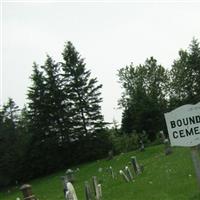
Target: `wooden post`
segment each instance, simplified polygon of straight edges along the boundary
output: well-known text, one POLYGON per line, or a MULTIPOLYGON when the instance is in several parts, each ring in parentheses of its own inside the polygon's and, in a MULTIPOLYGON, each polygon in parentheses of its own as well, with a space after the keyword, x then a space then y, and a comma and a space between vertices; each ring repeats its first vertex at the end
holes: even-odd
POLYGON ((21 186, 20 189, 22 191, 24 198, 24 200, 37 200, 35 196, 32 192, 32 188, 31 185, 27 184, 25 184, 21 186))
POLYGON ((197 146, 193 146, 195 147, 191 147, 191 151, 192 159, 194 166, 197 179, 199 190, 200 188, 200 159, 198 150, 197 146))

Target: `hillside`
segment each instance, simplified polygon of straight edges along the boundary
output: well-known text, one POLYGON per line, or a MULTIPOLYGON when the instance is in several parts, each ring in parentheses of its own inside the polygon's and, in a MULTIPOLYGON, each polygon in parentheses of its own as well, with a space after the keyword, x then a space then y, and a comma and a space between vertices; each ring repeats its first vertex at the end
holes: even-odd
MULTIPOLYGON (((164 154, 164 149, 163 145, 160 145, 147 148, 142 152, 135 151, 118 155, 111 160, 102 160, 74 167, 76 180, 74 185, 79 200, 85 200, 84 187, 84 181, 91 180, 92 176, 97 176, 99 181, 102 183, 103 200, 147 200, 191 200, 200 199, 198 191, 196 179, 190 153, 190 149, 186 148, 173 148, 173 154, 166 156, 164 154), (144 166, 144 171, 141 175, 135 176, 134 182, 126 183, 119 174, 119 170, 124 168, 127 164, 131 170, 130 157, 135 155, 137 158, 139 163, 144 166), (112 179, 108 169, 111 165, 117 178, 112 179), (98 169, 102 167, 102 171, 98 169), (79 170, 75 169, 79 168, 79 170)), ((64 200, 62 182, 60 177, 64 175, 65 171, 61 171, 49 176, 34 180, 30 182, 33 188, 34 194, 41 200, 64 200)), ((21 192, 18 191, 18 188, 12 188, 9 193, 4 191, 0 195, 0 200, 14 200, 18 197, 22 198, 21 192)))

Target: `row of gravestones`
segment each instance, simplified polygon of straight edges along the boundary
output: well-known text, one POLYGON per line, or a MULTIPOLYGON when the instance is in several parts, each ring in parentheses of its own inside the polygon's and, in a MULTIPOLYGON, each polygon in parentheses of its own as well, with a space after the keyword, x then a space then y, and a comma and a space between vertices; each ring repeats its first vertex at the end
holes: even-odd
MULTIPOLYGON (((64 185, 64 195, 66 200, 77 200, 77 196, 74 188, 72 184, 75 180, 73 171, 70 169, 69 168, 66 172, 66 176, 61 177, 63 181, 64 185)), ((93 187, 91 189, 91 186, 88 181, 85 181, 85 194, 86 200, 91 200, 95 199, 96 200, 100 200, 102 197, 102 191, 101 184, 98 183, 97 178, 98 177, 94 176, 92 178, 92 183, 93 187)))
MULTIPOLYGON (((101 184, 98 183, 97 178, 98 177, 94 176, 92 178, 92 183, 93 187, 91 187, 90 183, 87 181, 85 181, 85 196, 86 200, 101 200, 102 198, 102 189, 101 184)), ((64 184, 64 195, 66 200, 78 200, 75 190, 72 184, 74 181, 74 175, 72 170, 70 169, 69 168, 66 172, 66 176, 62 177, 64 184)), ((126 182, 130 182, 134 180, 133 174, 132 173, 128 166, 126 166, 124 170, 120 170, 119 173, 123 178, 126 182)), ((138 175, 142 173, 143 169, 143 167, 139 165, 135 156, 133 156, 132 158, 131 156, 131 161, 135 174, 138 175)), ((110 166, 109 170, 113 179, 115 179, 115 174, 112 167, 110 166)))
MULTIPOLYGON (((69 168, 66 172, 66 176, 61 177, 63 181, 64 185, 64 194, 65 200, 78 200, 75 190, 73 186, 74 178, 74 174, 72 170, 70 169, 69 168)), ((98 177, 94 176, 92 178, 92 183, 93 187, 92 188, 88 181, 85 182, 85 194, 86 200, 101 200, 102 198, 102 189, 101 184, 98 183, 97 178, 98 177)), ((25 184, 19 189, 23 192, 24 200, 30 199, 28 200, 38 200, 32 192, 31 186, 27 184, 25 184)), ((120 170, 119 173, 127 183, 128 182, 133 181, 133 175, 131 171, 127 165, 124 170, 120 170)), ((136 157, 132 157, 131 160, 132 165, 135 172, 135 174, 139 175, 143 171, 142 168, 138 163, 136 157)), ((113 170, 111 166, 109 168, 112 178, 115 179, 115 175, 113 170)), ((19 196, 16 200, 20 200, 19 196)))
MULTIPOLYGON (((132 172, 128 166, 125 166, 124 169, 119 170, 119 173, 123 179, 127 182, 132 182, 134 181, 134 177, 132 172)), ((132 156, 131 159, 131 164, 133 168, 135 175, 138 175, 142 173, 144 169, 143 165, 139 165, 135 156, 132 156)), ((115 179, 116 177, 112 167, 110 166, 109 170, 112 178, 115 179)))
MULTIPOLYGON (((74 171, 70 169, 69 168, 66 172, 66 176, 60 177, 63 181, 64 185, 64 195, 66 200, 78 200, 75 190, 72 184, 73 184, 74 180, 74 171)), ((92 177, 93 189, 91 189, 91 187, 88 181, 85 182, 85 194, 86 200, 91 200, 95 199, 96 200, 100 200, 102 197, 102 191, 101 184, 99 184, 96 177, 92 177)), ((134 177, 131 171, 128 166, 124 166, 126 167, 124 169, 119 171, 119 173, 126 182, 130 182, 134 181, 134 177)), ((24 199, 35 200, 36 200, 36 197, 32 194, 31 187, 32 186, 25 184, 27 185, 24 185, 20 188, 24 196, 24 199)), ((135 156, 131 157, 131 162, 135 175, 139 175, 143 172, 144 168, 142 165, 139 165, 135 156)), ((165 155, 168 155, 172 153, 172 150, 169 144, 169 140, 165 138, 164 132, 160 132, 161 137, 165 146, 165 155)), ((110 166, 109 170, 112 178, 115 179, 115 174, 112 167, 110 166)), ((144 151, 144 146, 142 142, 141 146, 144 151)), ((79 171, 78 167, 76 171, 79 171)), ((16 200, 20 200, 18 197, 16 200)))

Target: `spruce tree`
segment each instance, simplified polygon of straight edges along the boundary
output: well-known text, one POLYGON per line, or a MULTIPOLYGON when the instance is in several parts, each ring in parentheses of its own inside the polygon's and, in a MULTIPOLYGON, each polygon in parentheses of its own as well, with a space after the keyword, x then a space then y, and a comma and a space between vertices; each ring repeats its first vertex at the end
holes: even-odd
POLYGON ((71 104, 71 108, 73 112, 72 120, 74 125, 72 131, 74 139, 78 139, 84 136, 94 136, 98 131, 102 130, 103 126, 104 126, 103 117, 101 113, 101 108, 100 104, 102 101, 100 89, 103 88, 101 84, 97 85, 97 78, 90 78, 91 72, 86 69, 86 65, 80 55, 76 50, 72 43, 68 42, 64 48, 63 57, 64 61, 62 62, 63 78, 63 90, 67 100, 68 98, 71 104))

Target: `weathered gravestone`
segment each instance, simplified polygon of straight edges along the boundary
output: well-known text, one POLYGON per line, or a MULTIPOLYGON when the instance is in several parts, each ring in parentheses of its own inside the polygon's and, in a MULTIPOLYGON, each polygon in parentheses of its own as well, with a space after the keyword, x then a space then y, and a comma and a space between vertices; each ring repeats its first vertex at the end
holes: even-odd
POLYGON ((100 200, 101 195, 101 191, 99 191, 100 187, 99 189, 97 178, 98 177, 94 176, 92 178, 93 187, 95 195, 95 198, 96 200, 100 200))
POLYGON ((93 200, 94 199, 94 195, 93 194, 90 186, 88 181, 85 181, 85 194, 86 200, 93 200))
POLYGON ((130 181, 134 181, 132 180, 134 179, 132 174, 128 166, 126 166, 125 169, 127 175, 130 181))
POLYGON ((166 113, 165 114, 165 118, 167 126, 169 136, 171 144, 171 146, 176 146, 191 147, 192 158, 194 165, 198 181, 199 187, 200 189, 200 161, 199 154, 197 150, 197 147, 200 143, 200 102, 194 105, 188 104, 177 108, 170 112, 166 113))
POLYGON ((21 186, 20 189, 21 190, 23 194, 24 200, 37 200, 37 199, 33 193, 32 194, 32 189, 31 185, 27 184, 25 184, 21 186))
POLYGON ((109 168, 111 175, 114 180, 115 177, 114 172, 112 166, 109 167, 109 168))
POLYGON ((140 148, 139 146, 139 150, 141 151, 144 151, 145 149, 144 144, 141 138, 139 141, 140 148))
POLYGON ((129 178, 127 176, 124 172, 125 171, 121 170, 119 172, 120 174, 126 182, 129 182, 129 178))
POLYGON ((138 175, 142 172, 141 171, 140 167, 135 156, 132 156, 131 158, 131 162, 136 175, 138 175))
POLYGON ((166 137, 163 131, 160 131, 160 134, 161 140, 164 145, 164 149, 165 155, 170 155, 172 153, 172 149, 170 145, 169 139, 167 138, 166 137))
POLYGON ((67 190, 65 194, 65 199, 68 200, 78 200, 75 190, 72 184, 73 183, 67 182, 67 190))
POLYGON ((100 200, 102 197, 102 189, 101 184, 98 184, 98 189, 100 200))

